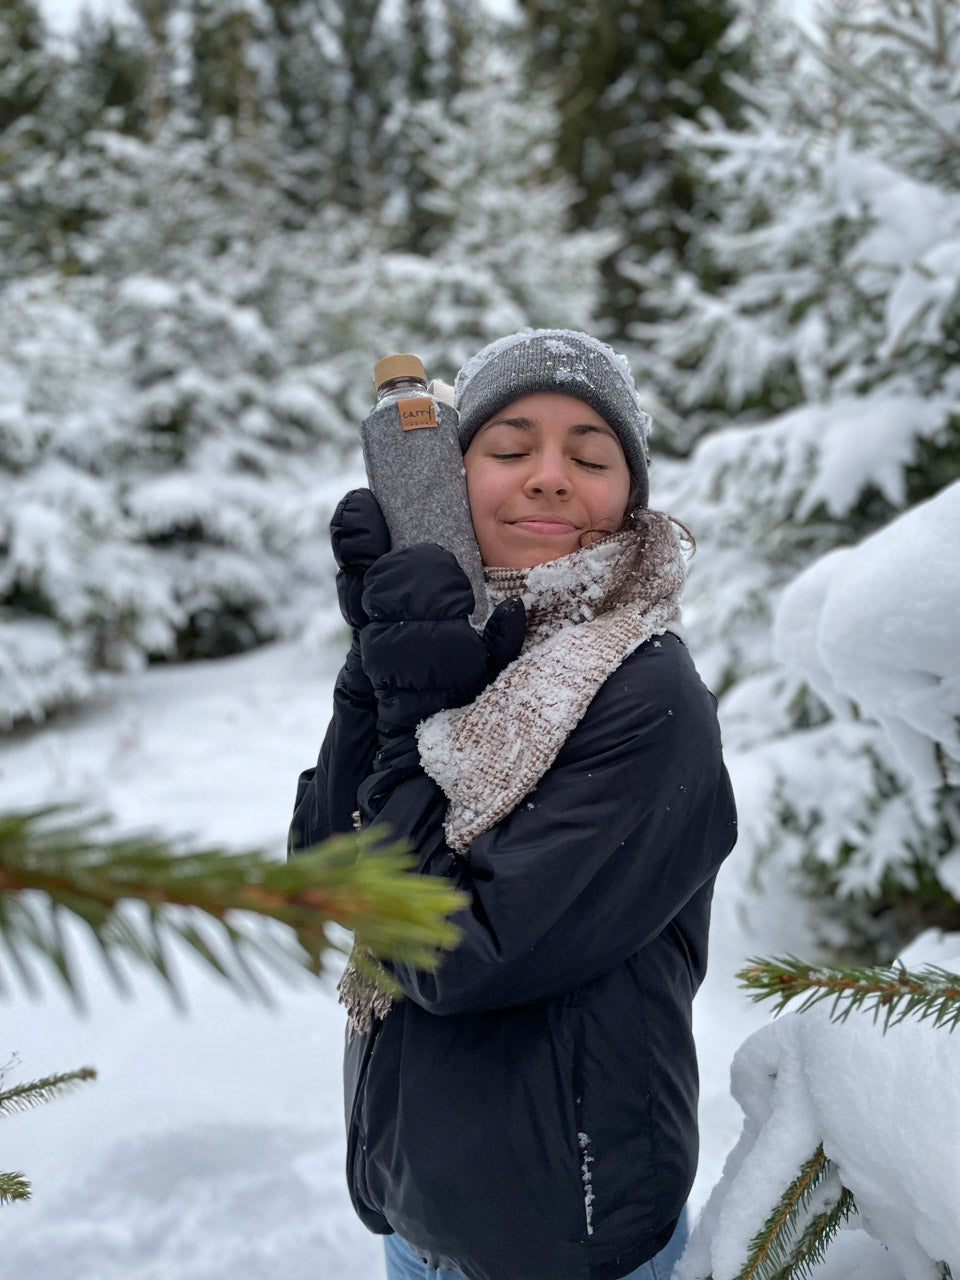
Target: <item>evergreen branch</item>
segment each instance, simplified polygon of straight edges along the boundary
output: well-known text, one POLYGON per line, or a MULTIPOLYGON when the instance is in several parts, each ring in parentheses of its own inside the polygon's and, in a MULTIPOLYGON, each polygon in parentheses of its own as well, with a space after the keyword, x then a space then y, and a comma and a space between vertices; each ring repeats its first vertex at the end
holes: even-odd
POLYGON ((854 63, 842 55, 826 49, 807 33, 800 30, 800 37, 823 64, 842 79, 855 86, 874 90, 883 100, 899 107, 933 133, 951 151, 960 152, 960 138, 938 120, 936 116, 888 80, 881 80, 872 72, 854 63))
POLYGON ((14 1086, 0 1092, 0 1116, 27 1110, 74 1091, 80 1083, 96 1078, 97 1072, 92 1067, 84 1067, 73 1071, 57 1074, 14 1086))
POLYGON ((835 28, 839 32, 845 32, 855 35, 878 36, 882 39, 897 41, 909 46, 916 52, 924 56, 931 62, 936 58, 936 51, 919 36, 910 29, 886 19, 879 19, 868 21, 856 21, 847 19, 838 21, 835 28))
POLYGON ((735 1280, 774 1280, 786 1271, 789 1275, 792 1264, 791 1245, 799 1217, 809 1202, 811 1195, 831 1171, 832 1166, 825 1156, 821 1143, 803 1165, 795 1178, 785 1190, 771 1213, 750 1243, 746 1260, 735 1280))
POLYGON ((845 1187, 841 1186, 839 1196, 834 1203, 812 1217, 809 1223, 792 1248, 790 1262, 774 1276, 771 1280, 799 1280, 810 1275, 814 1268, 823 1260, 827 1247, 845 1223, 856 1210, 856 1204, 852 1193, 845 1187))
POLYGON ((455 946, 461 934, 448 918, 465 900, 442 878, 408 874, 412 861, 403 844, 387 841, 384 829, 334 837, 285 864, 262 852, 231 853, 216 849, 187 849, 153 837, 102 839, 99 824, 73 821, 63 809, 46 809, 0 816, 0 939, 12 973, 32 995, 39 989, 30 963, 38 954, 48 961, 72 997, 80 1003, 79 976, 62 928, 66 919, 85 923, 118 986, 124 985, 116 957, 131 956, 157 974, 176 1000, 179 988, 168 945, 176 938, 241 993, 267 1000, 267 992, 248 956, 288 974, 303 969, 320 974, 327 951, 346 949, 327 931, 333 922, 353 932, 358 943, 376 955, 428 969, 437 967, 443 950, 455 946), (265 918, 281 922, 289 930, 271 930, 265 918))
POLYGON ((30 1200, 31 1193, 30 1184, 23 1175, 17 1172, 0 1173, 0 1205, 6 1204, 16 1200, 30 1200))
POLYGON ((855 1008, 872 1011, 875 1021, 883 1014, 884 1031, 911 1015, 953 1031, 960 1022, 960 975, 933 965, 912 973, 901 966, 849 968, 837 966, 815 966, 789 956, 770 960, 754 958, 736 976, 755 1002, 772 998, 776 1000, 775 1014, 779 1014, 793 1000, 803 997, 797 1011, 802 1012, 824 999, 832 999, 831 1020, 843 1022, 855 1008))

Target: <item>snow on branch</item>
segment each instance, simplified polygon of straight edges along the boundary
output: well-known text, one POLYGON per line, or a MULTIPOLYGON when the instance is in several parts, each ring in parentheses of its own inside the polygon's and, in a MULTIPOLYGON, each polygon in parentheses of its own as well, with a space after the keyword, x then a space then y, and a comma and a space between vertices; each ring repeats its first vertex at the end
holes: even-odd
POLYGON ((675 1272, 676 1280, 793 1280, 814 1273, 818 1280, 942 1278, 960 1274, 960 1037, 936 1031, 937 1027, 952 1031, 960 1022, 960 935, 934 943, 931 937, 911 948, 910 963, 921 967, 846 969, 808 964, 793 958, 752 961, 738 977, 755 999, 776 998, 778 1011, 795 998, 801 1000, 798 1013, 789 1013, 751 1035, 738 1050, 731 1071, 731 1091, 744 1112, 743 1129, 675 1272), (919 953, 936 946, 943 966, 923 965, 919 953), (854 1009, 874 1016, 847 1018, 854 1009))
POLYGON ((839 1181, 835 1166, 824 1155, 823 1147, 820 1143, 811 1157, 805 1162, 751 1242, 747 1258, 735 1280, 784 1280, 788 1277, 804 1276, 823 1258, 827 1245, 855 1209, 852 1195, 839 1181))
POLYGON ((960 760, 960 661, 956 639, 960 632, 960 482, 954 482, 929 500, 914 507, 855 547, 839 548, 814 563, 786 588, 778 609, 774 629, 775 646, 783 663, 801 674, 836 713, 849 715, 849 703, 882 727, 896 753, 921 788, 942 786, 960 760))

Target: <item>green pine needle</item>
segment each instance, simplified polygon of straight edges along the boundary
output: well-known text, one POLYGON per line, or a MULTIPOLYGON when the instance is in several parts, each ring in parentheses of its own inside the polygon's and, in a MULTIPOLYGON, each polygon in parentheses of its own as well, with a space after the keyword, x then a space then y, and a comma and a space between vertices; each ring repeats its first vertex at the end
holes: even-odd
MULTIPOLYGON (((770 959, 754 958, 736 976, 755 1002, 774 998, 776 1015, 797 999, 799 1013, 824 1000, 831 1000, 830 1019, 842 1022, 856 1009, 871 1012, 876 1023, 882 1016, 884 1030, 910 1016, 953 1030, 960 1022, 960 975, 932 965, 914 973, 901 966, 850 968, 809 964, 791 956, 770 959)), ((821 1261, 831 1240, 857 1208, 852 1193, 840 1183, 834 1167, 825 1157, 821 1143, 780 1198, 772 1213, 751 1241, 746 1261, 736 1280, 804 1280, 821 1261), (811 1213, 812 1196, 828 1177, 835 1179, 837 1190, 822 1210, 811 1213)))
POLYGON ((953 1031, 960 1022, 960 975, 935 966, 926 966, 918 971, 909 971, 901 966, 882 966, 855 968, 815 965, 788 956, 771 959, 753 958, 736 976, 755 1002, 773 998, 777 1002, 774 1011, 778 1015, 792 1001, 800 999, 797 1011, 801 1012, 824 1000, 831 1000, 831 1020, 843 1022, 853 1010, 871 1011, 876 1022, 882 1015, 884 1031, 910 1016, 953 1031))
POLYGON ((783 1193, 773 1210, 751 1241, 745 1263, 735 1280, 774 1280, 790 1267, 792 1258, 791 1243, 796 1235, 797 1224, 813 1193, 831 1171, 830 1162, 825 1158, 822 1143, 804 1163, 797 1175, 783 1193))
POLYGON ((815 1267, 824 1259, 827 1247, 845 1223, 856 1211, 856 1205, 852 1193, 841 1185, 839 1197, 821 1212, 813 1216, 805 1229, 793 1245, 790 1252, 790 1262, 774 1276, 772 1280, 801 1280, 810 1276, 815 1267))
POLYGON ((22 1084, 0 1091, 0 1116, 30 1109, 73 1091, 82 1083, 96 1078, 96 1071, 90 1067, 84 1067, 73 1071, 57 1074, 22 1084))
POLYGON ((6 1204, 16 1200, 30 1200, 31 1193, 30 1184, 20 1172, 12 1172, 6 1173, 0 1172, 0 1205, 6 1204))
POLYGON ((119 957, 132 958, 156 974, 175 1000, 181 1000, 173 950, 174 941, 186 946, 239 993, 265 1001, 270 997, 259 970, 267 968, 291 978, 296 972, 321 973, 328 951, 346 949, 329 930, 334 923, 354 933, 357 943, 376 956, 430 969, 459 941, 460 932, 448 917, 466 902, 443 878, 408 874, 413 861, 403 844, 389 841, 383 828, 334 837, 286 864, 265 853, 188 848, 153 837, 103 838, 102 823, 78 822, 67 810, 48 809, 0 816, 0 962, 0 991, 8 990, 11 981, 35 995, 40 989, 35 966, 41 957, 77 1003, 82 1003, 80 979, 63 924, 68 920, 83 922, 96 944, 112 979, 122 989, 125 983, 119 957))

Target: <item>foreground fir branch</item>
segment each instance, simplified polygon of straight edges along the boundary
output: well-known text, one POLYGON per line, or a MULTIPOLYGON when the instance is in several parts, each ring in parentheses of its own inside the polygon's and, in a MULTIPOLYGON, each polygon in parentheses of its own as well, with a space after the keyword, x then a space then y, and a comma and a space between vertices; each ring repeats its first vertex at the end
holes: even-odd
MULTIPOLYGON (((0 1117, 40 1105, 75 1090, 80 1084, 96 1078, 96 1071, 88 1066, 77 1070, 58 1074, 0 1090, 0 1117)), ((0 1204, 29 1199, 31 1194, 30 1184, 20 1172, 0 1173, 0 1204)))
POLYGON ((16 1200, 26 1200, 30 1198, 30 1185, 23 1175, 16 1172, 6 1173, 0 1172, 0 1205, 6 1204, 16 1200))
POLYGON ((827 1247, 842 1227, 856 1211, 856 1203, 850 1190, 839 1184, 839 1177, 835 1173, 839 1194, 830 1200, 825 1207, 812 1216, 807 1226, 791 1245, 789 1261, 773 1276, 772 1280, 793 1280, 797 1277, 807 1277, 824 1258, 827 1247))
POLYGON ((823 1256, 828 1244, 855 1208, 852 1194, 841 1185, 834 1165, 824 1156, 822 1143, 803 1165, 795 1178, 785 1190, 771 1213, 750 1243, 746 1260, 735 1280, 792 1280, 806 1275, 823 1256), (822 1203, 812 1212, 815 1198, 822 1203))
MULTIPOLYGON (((794 957, 752 960, 736 976, 755 1002, 774 998, 778 1014, 792 1001, 799 999, 798 1013, 825 999, 832 1001, 831 1018, 842 1023, 853 1010, 872 1012, 875 1022, 883 1015, 883 1031, 910 1016, 953 1030, 960 1021, 960 976, 933 965, 912 973, 901 966, 850 968, 809 964, 794 957)), ((777 1204, 752 1239, 736 1280, 803 1280, 823 1258, 828 1244, 856 1210, 854 1195, 841 1183, 838 1171, 824 1153, 822 1142, 778 1199, 777 1204)))
POLYGON ((0 990, 6 990, 11 976, 33 995, 39 990, 32 962, 39 956, 50 962, 69 993, 80 1002, 79 975, 65 936, 65 921, 81 921, 87 928, 117 986, 127 987, 118 957, 133 957, 159 975, 176 1000, 180 995, 170 953, 174 938, 185 944, 240 992, 267 999, 267 991, 252 961, 290 975, 304 969, 319 975, 328 950, 343 948, 329 928, 333 923, 353 932, 359 944, 379 957, 429 968, 437 966, 443 949, 455 946, 460 933, 447 917, 462 905, 463 898, 442 879, 407 875, 411 860, 402 844, 387 843, 383 829, 336 837, 284 864, 259 851, 235 854, 216 849, 185 849, 153 837, 103 838, 98 823, 79 823, 61 809, 46 809, 0 816, 0 956, 6 963, 0 974, 0 990), (274 929, 263 916, 289 927, 274 929))
POLYGON ((53 1075, 0 1090, 0 1117, 30 1109, 72 1092, 82 1083, 96 1078, 96 1071, 89 1066, 72 1071, 53 1075))
POLYGON ((769 1216, 751 1240, 743 1266, 737 1274, 736 1280, 798 1280, 809 1275, 817 1263, 822 1260, 830 1242, 856 1209, 852 1194, 841 1183, 835 1166, 825 1155, 821 1144, 801 1167, 795 1178, 784 1191, 769 1216))
POLYGON ((789 956, 775 959, 752 959, 736 976, 755 1002, 773 998, 776 1002, 775 1013, 779 1013, 793 1000, 803 998, 796 1011, 801 1012, 823 1000, 832 1000, 831 1016, 834 1021, 844 1021, 854 1009, 872 1012, 876 1021, 883 1014, 884 1030, 910 1016, 953 1030, 960 1022, 960 975, 930 965, 914 973, 900 966, 882 966, 855 968, 814 965, 789 956))

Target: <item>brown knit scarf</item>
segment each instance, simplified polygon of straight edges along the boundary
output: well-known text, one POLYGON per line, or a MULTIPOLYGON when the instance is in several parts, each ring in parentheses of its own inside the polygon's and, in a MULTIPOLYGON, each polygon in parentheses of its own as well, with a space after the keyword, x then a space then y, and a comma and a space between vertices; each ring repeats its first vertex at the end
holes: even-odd
MULTIPOLYGON (((522 653, 470 705, 433 714, 416 730, 420 757, 425 772, 439 784, 448 802, 445 824, 446 843, 466 860, 471 841, 509 814, 545 774, 603 683, 638 646, 667 630, 678 630, 679 597, 685 578, 685 562, 673 522, 662 513, 644 510, 635 517, 635 528, 603 537, 590 547, 528 570, 487 569, 490 604, 520 594, 527 610, 527 628, 522 653)), ((378 987, 369 957, 351 957, 339 985, 340 999, 350 1014, 351 1030, 369 1031, 373 1017, 384 1017, 396 997, 378 987)))

